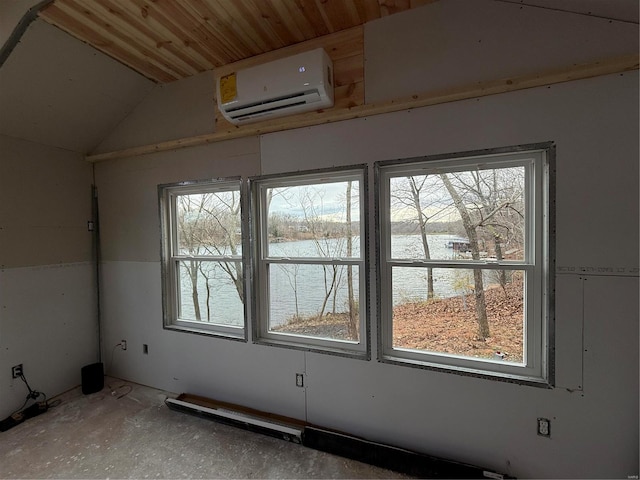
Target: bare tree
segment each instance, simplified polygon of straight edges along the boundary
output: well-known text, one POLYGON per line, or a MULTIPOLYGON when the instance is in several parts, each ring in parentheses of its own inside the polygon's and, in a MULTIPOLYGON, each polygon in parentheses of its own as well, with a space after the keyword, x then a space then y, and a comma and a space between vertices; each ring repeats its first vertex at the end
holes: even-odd
MULTIPOLYGON (((420 236, 424 259, 431 260, 431 254, 428 241, 427 230, 428 222, 437 218, 445 208, 439 201, 439 197, 438 190, 442 188, 436 184, 429 175, 415 175, 406 177, 403 179, 399 178, 395 179, 392 190, 391 199, 396 206, 405 207, 412 209, 416 216, 411 219, 416 221, 418 232, 420 236), (429 210, 433 211, 431 215, 427 213, 429 210)), ((427 298, 434 298, 434 280, 432 268, 427 268, 427 298)))
POLYGON ((200 279, 204 279, 204 287, 206 291, 206 299, 207 321, 211 321, 210 303, 212 295, 210 282, 214 277, 217 264, 233 284, 241 302, 244 298, 242 262, 240 260, 222 261, 215 264, 211 261, 198 258, 206 255, 227 256, 239 256, 239 249, 241 233, 239 191, 223 191, 221 192, 184 195, 177 197, 178 240, 180 252, 194 258, 182 262, 189 279, 195 319, 202 320, 200 301, 200 279))
MULTIPOLYGON (((206 253, 221 256, 231 256, 238 257, 240 253, 241 238, 240 195, 238 191, 228 191, 212 194, 203 210, 207 215, 206 227, 203 231, 202 248, 206 253)), ((220 262, 220 266, 232 282, 241 301, 244 302, 243 272, 241 259, 228 262, 220 262)))
MULTIPOLYGON (((178 231, 179 249, 190 256, 196 256, 199 252, 198 232, 201 227, 202 219, 201 215, 203 210, 203 197, 198 198, 192 195, 183 195, 178 197, 177 209, 178 231)), ((191 295, 194 307, 194 315, 196 320, 201 320, 201 315, 198 290, 198 274, 200 267, 199 262, 195 260, 182 261, 182 263, 186 270, 191 284, 191 295)))
POLYGON ((279 264, 278 266, 287 279, 288 282, 291 287, 294 294, 295 310, 295 318, 296 320, 300 318, 298 290, 298 277, 300 268, 300 264, 279 264))
MULTIPOLYGON (((522 168, 504 168, 481 171, 477 170, 467 172, 466 176, 456 174, 456 180, 467 199, 472 202, 475 213, 475 223, 480 235, 486 235, 493 245, 493 249, 496 260, 501 262, 504 258, 503 246, 513 243, 522 248, 522 237, 524 225, 524 181, 522 168)), ((498 269, 498 281, 504 291, 507 281, 507 271, 498 269)))
MULTIPOLYGON (((461 217, 468 238, 473 260, 480 260, 478 241, 476 229, 468 210, 460 195, 448 177, 448 174, 439 174, 456 207, 461 217)), ((474 277, 474 291, 476 307, 476 315, 478 323, 478 336, 484 341, 490 334, 486 309, 486 303, 482 273, 481 269, 473 269, 474 277)))
MULTIPOLYGON (((493 245, 493 252, 498 263, 504 259, 503 245, 512 245, 517 250, 523 248, 524 210, 524 169, 520 167, 483 170, 479 169, 439 175, 461 217, 463 226, 468 237, 471 254, 474 260, 481 260, 480 241, 486 239, 493 245)), ((486 302, 484 288, 483 269, 474 268, 474 291, 476 302, 476 314, 479 326, 478 335, 485 340, 490 334, 486 311, 486 302)), ((497 270, 498 281, 506 295, 507 274, 506 270, 497 270)))
MULTIPOLYGON (((340 257, 343 250, 345 239, 340 237, 332 239, 326 226, 326 220, 322 220, 324 189, 307 187, 300 190, 299 200, 303 213, 305 225, 309 230, 312 236, 312 240, 318 253, 322 257, 340 257)), ((328 302, 331 297, 334 290, 338 288, 339 270, 337 265, 330 265, 322 264, 324 281, 323 282, 325 293, 323 301, 318 313, 318 319, 323 316, 328 302)))

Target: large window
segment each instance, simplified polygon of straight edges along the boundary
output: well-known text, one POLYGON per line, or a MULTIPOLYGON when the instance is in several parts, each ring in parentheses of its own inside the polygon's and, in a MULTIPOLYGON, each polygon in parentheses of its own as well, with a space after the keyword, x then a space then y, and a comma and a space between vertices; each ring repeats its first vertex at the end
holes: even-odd
POLYGON ((495 151, 488 154, 376 163, 379 209, 378 226, 380 247, 379 260, 379 354, 383 361, 547 384, 551 381, 549 367, 551 352, 549 303, 549 149, 542 148, 525 151, 495 151))
POLYGON ((231 180, 159 186, 163 240, 163 272, 164 314, 165 327, 169 328, 241 338, 245 337, 244 287, 241 202, 241 184, 239 180, 231 180))
POLYGON ((255 339, 260 342, 359 356, 368 356, 366 324, 365 211, 366 191, 366 168, 351 169, 336 170, 276 177, 263 177, 252 180, 252 193, 255 235, 255 267, 254 290, 256 305, 255 339))

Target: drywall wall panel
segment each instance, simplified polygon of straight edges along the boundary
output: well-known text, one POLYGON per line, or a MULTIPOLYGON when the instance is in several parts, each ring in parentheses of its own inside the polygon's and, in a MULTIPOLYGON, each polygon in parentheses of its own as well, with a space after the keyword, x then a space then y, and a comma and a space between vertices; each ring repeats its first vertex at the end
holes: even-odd
POLYGON ((28 392, 21 381, 11 379, 11 366, 21 363, 31 387, 51 397, 79 384, 81 366, 97 361, 99 352, 96 315, 95 274, 92 258, 92 234, 87 231, 87 221, 91 219, 91 199, 92 167, 77 153, 0 135, 0 419, 20 408, 28 392))
POLYGON ((552 423, 563 430, 558 435, 551 434, 557 448, 560 443, 572 446, 562 453, 558 452, 548 457, 557 469, 557 477, 611 478, 637 475, 639 458, 638 429, 638 382, 639 282, 638 277, 621 277, 585 275, 581 278, 583 285, 584 309, 584 389, 579 396, 574 397, 576 401, 554 405, 552 423))
POLYGON ((428 92, 470 85, 480 82, 531 74, 547 70, 600 60, 613 56, 637 53, 639 28, 637 24, 536 7, 522 6, 522 2, 510 3, 488 0, 446 0, 365 24, 365 67, 366 103, 373 103, 428 92))
MULTIPOLYGON (((633 475, 637 469, 638 451, 638 277, 562 276, 558 293, 559 309, 563 314, 574 308, 574 318, 557 317, 558 325, 573 322, 582 325, 580 305, 585 300, 585 380, 583 392, 559 387, 551 391, 405 368, 401 371, 390 365, 351 361, 314 354, 307 355, 308 421, 432 454, 485 466, 520 477, 593 478, 633 475), (536 435, 536 419, 540 417, 551 419, 551 440, 536 435)), ((557 343, 564 360, 574 348, 564 335, 557 343)), ((580 365, 581 353, 577 351, 574 360, 580 365)))
POLYGON ((579 272, 581 268, 610 268, 625 274, 638 275, 638 243, 639 194, 638 181, 638 72, 632 72, 412 110, 261 136, 262 170, 266 174, 401 158, 407 158, 550 141, 557 146, 556 239, 558 267, 579 272))
MULTIPOLYGON (((524 477, 605 477, 637 474, 627 472, 638 458, 633 452, 602 440, 611 437, 612 427, 598 421, 592 429, 592 417, 610 409, 619 409, 613 420, 635 418, 629 400, 618 395, 622 385, 637 389, 627 370, 617 373, 616 366, 626 354, 621 351, 615 363, 610 353, 617 345, 583 325, 580 274, 567 272, 559 284, 556 307, 563 325, 555 348, 563 351, 558 360, 561 383, 551 390, 323 355, 162 330, 156 184, 225 175, 285 172, 391 159, 554 140, 557 147, 557 174, 558 262, 565 266, 584 263, 637 265, 637 185, 625 178, 637 161, 637 73, 629 73, 333 124, 267 135, 252 139, 96 164, 106 254, 103 271, 103 316, 105 323, 105 356, 114 355, 109 368, 122 377, 169 390, 196 393, 296 417, 358 435, 524 477), (585 359, 583 391, 576 388, 583 360, 581 340, 573 337, 584 329, 584 345, 608 353, 597 358, 604 363, 595 370, 585 359), (589 225, 600 222, 617 231, 614 235, 585 226, 575 205, 590 213, 589 225), (536 435, 536 418, 551 419, 552 439, 536 435), (626 206, 618 225, 607 218, 620 201, 626 206), (295 388, 292 373, 307 371, 306 389, 295 388), (113 347, 123 338, 132 346, 125 352, 113 347), (606 397, 601 391, 614 383, 616 395, 606 397), (597 192, 575 188, 584 184, 599 186, 597 192), (608 170, 598 168, 606 150, 608 170), (597 457, 591 453, 597 442, 604 451, 597 457), (601 376, 604 368, 611 373, 606 383, 601 376), (142 350, 143 343, 150 349, 146 357, 142 350), (582 451, 589 454, 576 461, 582 451)), ((617 336, 637 338, 637 314, 627 302, 619 307, 628 314, 616 321, 617 336)), ((616 441, 634 442, 634 428, 631 423, 614 436, 616 441)), ((618 289, 615 277, 601 277, 606 291, 618 289)), ((588 323, 598 325, 605 320, 598 312, 588 323)), ((612 297, 606 294, 596 298, 605 305, 612 297)), ((375 300, 370 299, 375 326, 375 300)))
POLYGON ((259 174, 259 143, 256 137, 252 137, 170 152, 166 152, 96 164, 96 180, 99 200, 102 254, 103 260, 160 261, 160 254, 158 195, 158 185, 163 184, 243 175, 248 176, 259 174))
POLYGON ((571 400, 571 394, 563 390, 547 390, 523 387, 509 384, 372 362, 355 362, 340 358, 308 354, 307 359, 307 410, 309 422, 358 435, 371 440, 378 441, 445 458, 482 466, 491 470, 516 476, 541 478, 550 475, 561 476, 553 463, 562 448, 571 448, 555 438, 553 442, 536 435, 536 417, 551 418, 555 436, 560 440, 562 427, 552 419, 559 405, 571 400), (535 465, 535 458, 546 458, 549 465, 535 465))
POLYGON ((23 363, 24 373, 31 387, 46 394, 49 398, 81 384, 81 368, 85 365, 98 361, 98 337, 95 301, 94 265, 90 261, 58 265, 0 269, 0 418, 4 418, 22 406, 28 391, 22 380, 11 378, 11 366, 23 363))
POLYGON ((84 153, 91 151, 134 107, 150 91, 153 83, 119 63, 43 21, 37 20, 31 24, 10 56, 0 69, 0 133, 6 135, 84 153))
POLYGON ((104 324, 104 348, 108 371, 118 377, 179 393, 190 393, 240 404, 253 408, 301 419, 305 419, 304 402, 305 389, 295 387, 295 373, 304 371, 304 353, 292 350, 262 347, 239 341, 166 330, 162 326, 161 284, 160 264, 156 262, 118 262, 103 263, 104 293, 102 299, 104 324), (114 345, 126 338, 128 347, 125 352, 114 345), (143 353, 143 344, 148 345, 148 354, 143 353))
POLYGON ((638 347, 640 296, 639 281, 638 277, 612 277, 584 276, 585 327, 585 392, 599 395, 605 398, 624 398, 632 404, 638 405, 638 347), (601 348, 603 339, 608 343, 608 348, 601 348), (618 382, 619 375, 627 381, 618 382), (612 366, 615 366, 615 374, 612 374, 612 366))
MULTIPOLYGON (((558 384, 550 390, 377 363, 357 361, 316 354, 307 354, 307 421, 392 444, 479 465, 520 477, 603 477, 637 475, 637 398, 620 393, 625 389, 638 391, 637 366, 638 301, 627 286, 617 293, 620 281, 638 282, 638 73, 634 72, 332 124, 261 136, 262 172, 267 174, 412 157, 549 141, 556 144, 556 181, 557 263, 562 272, 556 290, 557 334, 556 340, 558 384), (536 418, 551 419, 552 439, 537 436, 536 418), (614 266, 622 277, 607 276, 613 272, 595 269, 581 274, 581 265, 614 266), (612 425, 590 419, 616 409, 612 425), (610 311, 617 315, 612 336, 604 334, 610 311), (593 278, 597 279, 597 292, 584 286, 593 278), (600 353, 589 360, 582 348, 600 353), (625 449, 616 448, 617 442, 625 442, 625 449), (592 310, 592 302, 599 302, 599 309, 592 310), (631 363, 618 371, 620 362, 631 363)), ((375 326, 375 300, 371 299, 372 320, 375 326)))
POLYGON ((209 71, 167 84, 158 84, 109 135, 92 153, 101 153, 181 138, 190 137, 215 132, 215 81, 213 72, 209 71))
POLYGON ((584 377, 583 362, 584 340, 584 285, 585 277, 573 274, 556 275, 555 282, 555 295, 557 300, 555 307, 555 322, 554 345, 558 347, 555 351, 555 376, 556 386, 571 391, 583 391, 584 377))
POLYGON ((92 166, 83 160, 81 155, 65 150, 54 148, 0 135, 0 150, 2 157, 0 164, 0 268, 9 268, 36 265, 64 264, 91 260, 92 237, 87 228, 87 221, 91 219, 91 200, 92 166))
POLYGON ((295 386, 295 373, 304 371, 304 353, 294 350, 260 347, 249 343, 163 329, 160 259, 160 231, 158 209, 158 184, 240 175, 249 176, 260 174, 258 138, 246 138, 194 148, 96 164, 96 178, 99 196, 101 240, 103 246, 101 311, 105 328, 103 346, 108 371, 117 376, 178 393, 186 392, 237 403, 258 409, 303 419, 305 390, 295 386), (127 340, 128 347, 126 352, 115 346, 123 339, 127 340), (145 343, 148 349, 147 355, 142 352, 145 343))

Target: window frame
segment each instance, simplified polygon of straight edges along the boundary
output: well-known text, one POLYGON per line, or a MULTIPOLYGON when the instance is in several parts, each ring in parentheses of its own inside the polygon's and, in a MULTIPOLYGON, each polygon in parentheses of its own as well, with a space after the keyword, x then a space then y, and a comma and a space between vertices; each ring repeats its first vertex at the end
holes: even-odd
POLYGON ((251 205, 252 305, 252 341, 257 344, 288 348, 367 360, 371 359, 369 308, 369 222, 368 211, 369 191, 368 168, 367 164, 258 176, 249 179, 251 205), (296 257, 270 256, 266 255, 268 243, 264 204, 267 189, 290 186, 294 187, 344 181, 350 179, 359 181, 359 208, 360 222, 359 243, 360 256, 347 259, 312 257, 296 257), (350 265, 358 267, 359 341, 326 339, 289 333, 269 332, 270 317, 269 276, 269 265, 288 264, 304 265, 350 265))
POLYGON ((161 237, 161 264, 163 328, 167 330, 180 331, 247 342, 248 295, 247 286, 247 253, 249 249, 246 221, 246 188, 240 177, 229 177, 158 185, 159 210, 161 237), (240 206, 240 219, 242 254, 237 256, 229 255, 208 255, 188 256, 175 254, 175 247, 178 242, 178 231, 176 227, 176 198, 182 195, 223 192, 226 191, 238 191, 240 206), (209 262, 241 262, 243 275, 243 319, 242 326, 234 326, 179 318, 179 262, 193 257, 209 262))
POLYGON ((555 147, 552 142, 544 143, 396 160, 375 162, 376 237, 377 241, 376 258, 378 277, 376 284, 378 300, 378 358, 381 362, 533 385, 551 388, 555 380, 554 364, 555 360, 554 336, 555 332, 554 306, 555 224, 555 147), (498 167, 520 165, 532 156, 536 157, 527 164, 526 195, 525 255, 522 261, 487 262, 468 260, 444 261, 440 259, 401 261, 391 258, 390 213, 390 178, 410 175, 467 171, 476 166, 494 165, 498 167), (489 359, 478 359, 439 352, 427 352, 393 347, 392 295, 392 271, 394 266, 425 268, 466 268, 496 270, 521 270, 527 272, 524 293, 524 328, 527 333, 523 347, 523 366, 489 359))

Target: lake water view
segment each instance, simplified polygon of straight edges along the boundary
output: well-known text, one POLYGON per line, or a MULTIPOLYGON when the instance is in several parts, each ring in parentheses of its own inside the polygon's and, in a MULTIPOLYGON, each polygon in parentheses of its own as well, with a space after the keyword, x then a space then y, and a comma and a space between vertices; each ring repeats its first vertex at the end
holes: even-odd
MULTIPOLYGON (((319 265, 272 264, 269 272, 270 306, 270 326, 275 327, 284 323, 297 314, 302 316, 317 315, 325 297, 325 285, 329 285, 333 267, 323 268, 319 265), (325 274, 329 280, 325 281, 325 274)), ((244 321, 244 309, 237 292, 227 273, 223 271, 219 264, 207 263, 210 295, 209 310, 210 322, 228 325, 242 325, 244 321)), ((392 276, 394 305, 410 301, 418 301, 427 299, 427 270, 423 268, 402 267, 394 268, 392 276)), ((434 279, 434 293, 436 297, 443 298, 468 293, 468 286, 472 283, 470 270, 433 269, 434 279)), ((312 240, 269 243, 269 255, 281 257, 319 257, 316 243, 312 240)), ((392 253, 394 258, 423 259, 421 236, 417 235, 394 235, 392 239, 392 253)), ((326 304, 325 312, 346 312, 348 303, 347 266, 339 266, 337 272, 337 289, 326 304)), ((196 320, 191 283, 187 269, 180 264, 182 301, 180 317, 184 319, 196 320)), ((446 260, 453 259, 457 252, 446 246, 448 242, 459 238, 452 235, 427 235, 431 258, 446 260)), ((199 272, 198 279, 198 299, 202 321, 207 321, 207 286, 205 277, 199 272)), ((343 250, 345 238, 323 240, 323 250, 330 252, 343 250)), ((353 266, 354 294, 358 303, 360 284, 358 268, 353 266)), ((359 243, 354 241, 353 255, 359 256, 359 243)))

